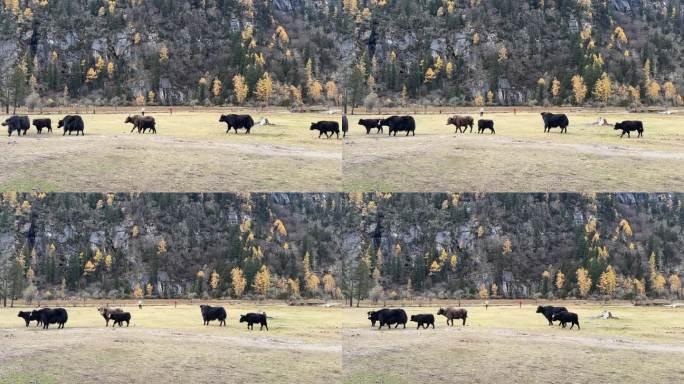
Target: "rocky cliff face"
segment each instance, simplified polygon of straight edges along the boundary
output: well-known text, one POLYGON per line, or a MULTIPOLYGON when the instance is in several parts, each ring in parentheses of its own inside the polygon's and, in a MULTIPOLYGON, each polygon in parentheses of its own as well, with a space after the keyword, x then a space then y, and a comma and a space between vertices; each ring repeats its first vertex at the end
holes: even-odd
MULTIPOLYGON (((7 86, 13 68, 22 63, 28 91, 43 97, 42 104, 57 103, 66 86, 70 98, 95 103, 130 103, 153 90, 152 103, 172 104, 233 102, 232 79, 237 73, 245 76, 251 91, 266 71, 278 85, 302 86, 306 102, 321 101, 309 93, 306 65, 311 60, 313 78, 323 84, 330 80, 352 87, 350 73, 361 62, 365 67, 364 81, 388 103, 397 102, 404 86, 414 100, 430 100, 435 103, 462 102, 492 90, 497 103, 525 103, 547 97, 553 77, 562 82, 562 92, 554 101, 559 102, 571 98, 570 78, 577 73, 583 75, 590 90, 604 71, 617 83, 637 86, 648 77, 678 83, 682 76, 681 47, 684 19, 680 1, 613 0, 609 2, 593 2, 588 9, 573 1, 506 1, 456 2, 393 0, 384 5, 360 1, 357 8, 344 7, 341 1, 287 0, 256 2, 251 7, 237 1, 226 0, 145 2, 138 6, 120 0, 111 7, 97 2, 52 2, 46 6, 36 2, 19 2, 16 8, 6 5, 0 11, 0 53, 7 86), (540 77, 548 82, 544 95, 537 93, 540 77), (623 28, 627 41, 616 41, 616 27, 623 28), (651 74, 640 73, 647 59, 651 64, 651 74), (221 80, 221 89, 213 95, 214 79, 221 80), (436 79, 426 80, 426 70, 433 69, 436 79), (580 31, 590 31, 588 36, 580 37, 580 31), (449 62, 453 72, 445 73, 449 62)), ((277 92, 271 103, 286 105, 293 102, 292 96, 277 92)))
POLYGON ((126 295, 139 285, 153 284, 156 295, 173 297, 211 291, 203 280, 198 288, 197 273, 201 271, 207 276, 216 270, 222 278, 217 294, 229 294, 231 268, 242 267, 250 284, 262 264, 268 267, 273 277, 273 297, 284 293, 275 288, 281 279, 306 279, 305 254, 309 252, 309 270, 321 277, 329 272, 345 290, 354 279, 360 262, 368 263, 368 276, 387 292, 404 292, 410 278, 414 293, 445 296, 476 295, 480 285, 498 285, 500 294, 507 297, 527 297, 543 291, 543 272, 554 275, 561 270, 568 278, 567 294, 573 293, 576 268, 588 268, 595 283, 609 264, 622 277, 649 280, 649 257, 654 253, 657 272, 666 277, 680 273, 684 267, 680 250, 684 244, 684 211, 681 206, 681 195, 654 195, 623 194, 594 196, 529 194, 481 195, 415 194, 375 195, 312 194, 226 195, 104 195, 50 194, 46 196, 6 195, 0 204, 0 271, 6 272, 19 255, 24 259, 23 277, 31 267, 36 287, 44 291, 57 289, 64 278, 70 292, 88 292, 93 295, 126 295), (282 233, 276 221, 283 223, 282 233))

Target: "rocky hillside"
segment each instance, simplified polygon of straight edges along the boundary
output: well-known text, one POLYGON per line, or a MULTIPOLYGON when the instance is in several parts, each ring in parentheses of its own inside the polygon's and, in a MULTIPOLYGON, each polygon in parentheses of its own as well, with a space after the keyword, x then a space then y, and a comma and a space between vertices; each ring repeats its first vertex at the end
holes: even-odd
POLYGON ((409 296, 476 297, 480 294, 507 297, 607 295, 617 297, 678 295, 679 276, 684 268, 684 212, 681 195, 654 195, 620 194, 613 195, 541 194, 464 195, 434 194, 257 194, 247 195, 219 194, 68 194, 26 195, 4 194, 0 203, 0 294, 18 297, 91 295, 97 297, 148 296, 161 297, 216 296, 279 297, 405 297, 409 296), (580 289, 577 271, 583 269, 591 281, 586 292, 580 289), (243 281, 244 293, 234 291, 243 281), (558 283, 559 272, 564 278, 558 283))
POLYGON ((345 102, 374 106, 412 103, 449 105, 469 103, 526 104, 595 102, 600 104, 681 103, 682 86, 682 40, 684 20, 681 0, 308 0, 98 0, 54 1, 2 0, 0 11, 0 92, 5 105, 45 106, 76 103, 97 104, 269 104, 286 106, 345 102))

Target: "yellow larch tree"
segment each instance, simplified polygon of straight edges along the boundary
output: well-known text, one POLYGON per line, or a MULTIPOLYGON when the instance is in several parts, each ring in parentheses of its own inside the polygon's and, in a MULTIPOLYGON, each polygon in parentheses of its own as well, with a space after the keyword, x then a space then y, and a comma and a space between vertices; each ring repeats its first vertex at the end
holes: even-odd
POLYGON ((305 282, 306 289, 311 295, 315 295, 318 291, 320 284, 320 280, 316 274, 314 273, 309 273, 307 277, 306 275, 305 282))
POLYGON ((582 104, 586 97, 588 91, 584 79, 581 75, 575 75, 572 79, 572 83, 573 93, 577 104, 582 104))
POLYGON ((134 298, 139 299, 140 299, 144 297, 144 294, 141 286, 138 282, 134 288, 133 294, 134 298))
POLYGON ((613 93, 613 89, 612 82, 608 74, 604 72, 599 80, 595 83, 594 92, 594 97, 598 100, 606 104, 611 97, 612 97, 613 93))
POLYGON ((579 292, 580 297, 586 298, 590 291, 592 286, 592 280, 588 273, 589 272, 585 269, 581 267, 577 269, 576 274, 579 292))
POLYGON ((336 283, 334 278, 331 273, 326 273, 323 277, 323 282, 324 292, 329 293, 327 294, 333 295, 336 289, 336 283))
POLYGON ((617 278, 616 274, 613 269, 609 264, 606 269, 600 276, 598 287, 602 294, 609 296, 614 295, 617 285, 617 278))
POLYGON ((235 297, 238 298, 242 297, 246 287, 247 283, 242 270, 238 267, 236 267, 231 270, 231 277, 232 289, 235 297))
POLYGON ((213 270, 210 276, 210 286, 213 290, 217 290, 219 288, 220 282, 220 275, 215 271, 217 270, 213 270))
POLYGON ((257 273, 254 278, 253 287, 257 294, 265 296, 268 292, 268 291, 271 286, 271 275, 269 269, 263 264, 261 268, 257 273))
POLYGON ((565 284, 565 276, 561 270, 558 270, 556 274, 555 282, 555 286, 558 290, 563 289, 563 288, 565 284))
POLYGON ((273 92, 273 82, 268 72, 265 72, 261 79, 257 83, 256 87, 255 94, 260 101, 266 104, 270 102, 273 92))
POLYGON ((222 92, 222 81, 217 78, 216 77, 213 81, 212 86, 212 93, 215 98, 217 98, 221 96, 222 92))
POLYGON ((552 82, 551 90, 551 94, 554 99, 558 97, 560 94, 561 89, 561 85, 560 81, 556 78, 554 78, 552 82))
POLYGON ((295 297, 299 297, 300 295, 300 284, 299 279, 294 279, 290 278, 289 280, 288 278, 288 285, 290 294, 295 297))
POLYGON ((242 105, 245 101, 248 95, 249 88, 243 75, 238 74, 233 77, 233 81, 235 101, 237 105, 242 105))

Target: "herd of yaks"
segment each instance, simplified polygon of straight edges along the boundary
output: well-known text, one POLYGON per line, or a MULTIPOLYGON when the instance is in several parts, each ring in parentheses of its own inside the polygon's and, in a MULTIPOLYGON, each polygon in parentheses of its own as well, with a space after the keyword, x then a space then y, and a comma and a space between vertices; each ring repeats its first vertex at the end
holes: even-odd
MULTIPOLYGON (((32 321, 36 321, 37 325, 47 330, 51 324, 56 324, 59 329, 63 329, 68 320, 68 311, 64 308, 43 308, 30 311, 19 311, 18 317, 24 319, 27 328, 32 321)), ((113 322, 112 327, 118 326, 122 327, 125 322, 127 328, 130 324, 132 317, 131 313, 118 308, 113 310, 107 307, 100 307, 96 309, 106 321, 106 327, 109 327, 109 321, 113 322)), ((208 325, 213 321, 218 321, 220 326, 226 326, 227 313, 224 307, 214 307, 207 305, 200 305, 200 309, 204 325, 208 325)), ((239 323, 247 323, 248 329, 253 330, 254 324, 259 324, 262 330, 265 328, 268 332, 267 316, 265 312, 260 313, 250 313, 240 316, 239 323)))
MULTIPOLYGON (((51 324, 57 324, 59 329, 63 329, 68 320, 67 310, 63 308, 44 308, 31 311, 20 311, 17 316, 23 319, 27 328, 33 320, 46 331, 51 324)), ((404 329, 409 319, 404 309, 390 309, 386 308, 375 311, 368 311, 368 318, 373 328, 378 322, 380 331, 385 325, 389 330, 393 324, 395 329, 402 324, 404 329)), ((556 321, 564 328, 571 322, 570 330, 576 325, 579 331, 580 326, 577 314, 568 311, 566 307, 544 306, 538 306, 536 312, 541 314, 547 319, 550 327, 556 321)), ((110 327, 108 322, 113 321, 112 327, 118 326, 122 327, 124 322, 128 328, 132 317, 130 312, 126 312, 121 309, 111 309, 107 307, 99 307, 97 310, 106 322, 106 327, 110 327)), ((219 306, 199 305, 204 325, 208 325, 213 321, 218 321, 219 326, 227 326, 226 321, 228 314, 224 307, 219 306)), ((468 314, 467 309, 449 307, 439 309, 436 315, 445 317, 448 326, 453 326, 455 319, 462 320, 462 325, 466 325, 468 314)), ((266 312, 260 313, 250 313, 240 316, 239 323, 247 323, 248 329, 253 330, 254 324, 260 324, 260 330, 266 329, 268 331, 267 317, 266 312)), ((428 329, 430 325, 435 330, 435 316, 431 314, 418 314, 410 316, 410 321, 417 323, 417 329, 428 329)))
MULTIPOLYGON (((368 318, 371 322, 371 326, 375 327, 376 321, 379 325, 378 329, 382 329, 386 325, 389 330, 393 324, 395 329, 402 324, 404 329, 409 319, 404 309, 389 309, 385 308, 377 311, 368 311, 368 318)), ((568 311, 566 307, 544 306, 538 306, 536 312, 541 314, 548 320, 549 326, 553 326, 555 321, 559 321, 559 325, 564 329, 569 322, 571 325, 570 330, 576 325, 580 330, 579 318, 577 314, 568 311)), ((467 309, 450 307, 448 308, 440 308, 437 313, 438 316, 444 316, 446 319, 447 326, 453 326, 455 319, 462 320, 462 325, 466 326, 466 321, 468 317, 467 309)), ((435 316, 432 314, 418 314, 410 316, 410 321, 417 324, 417 329, 428 329, 430 325, 435 329, 435 316)))
MULTIPOLYGON (((388 127, 390 135, 396 136, 398 132, 406 132, 406 136, 415 135, 416 127, 416 120, 411 116, 391 116, 386 118, 359 120, 358 125, 364 127, 368 135, 375 128, 378 134, 384 133, 384 127, 388 127)), ((324 135, 329 139, 336 135, 338 139, 341 131, 345 138, 350 127, 346 114, 342 119, 341 130, 339 121, 320 121, 311 124, 310 131, 319 130, 319 139, 324 135)), ((254 119, 249 115, 228 114, 220 117, 219 122, 227 124, 226 134, 232 130, 237 134, 239 130, 245 130, 248 135, 255 124, 254 119)), ((566 133, 570 123, 566 114, 541 113, 544 124, 544 132, 548 133, 555 128, 560 128, 560 133, 566 133)), ((157 133, 155 117, 135 115, 127 117, 123 124, 133 124, 132 132, 136 130, 143 134, 147 132, 157 133)), ((74 133, 84 135, 85 125, 80 115, 69 115, 58 121, 58 127, 64 130, 63 135, 74 133)), ((21 136, 26 134, 31 124, 28 116, 15 116, 8 117, 1 126, 7 126, 9 137, 15 131, 21 136)), ((472 134, 475 121, 471 116, 461 116, 457 115, 448 118, 447 125, 452 125, 456 127, 456 133, 465 133, 468 128, 472 134)), ((625 121, 614 124, 614 129, 622 131, 621 139, 625 134, 631 137, 631 132, 637 132, 639 137, 643 137, 644 127, 642 121, 625 121)), ((33 124, 40 135, 45 128, 52 133, 52 121, 47 118, 33 119, 33 124)), ((478 133, 482 134, 488 129, 492 135, 496 133, 493 120, 481 119, 477 121, 478 133)))

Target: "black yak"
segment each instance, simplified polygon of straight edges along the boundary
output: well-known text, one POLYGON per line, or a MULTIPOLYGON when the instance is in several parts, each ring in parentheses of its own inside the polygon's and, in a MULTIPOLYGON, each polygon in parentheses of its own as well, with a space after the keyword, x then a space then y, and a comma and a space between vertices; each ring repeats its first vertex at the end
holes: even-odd
POLYGON ((450 117, 447 122, 447 126, 450 125, 455 125, 456 129, 455 133, 465 133, 466 129, 470 127, 470 133, 472 133, 474 123, 474 119, 469 116, 461 116, 455 115, 457 116, 450 117))
POLYGON ((97 310, 105 320, 106 322, 106 327, 108 327, 110 319, 112 319, 112 314, 115 313, 121 313, 125 312, 121 309, 120 308, 114 309, 112 309, 104 307, 99 307, 97 310))
POLYGON ((450 308, 439 308, 437 315, 441 315, 446 317, 447 321, 447 325, 454 326, 454 319, 462 319, 462 323, 465 327, 467 316, 467 310, 459 308, 448 307, 450 308))
POLYGON ((384 129, 382 125, 381 124, 381 120, 379 119, 360 119, 358 123, 358 125, 364 126, 366 130, 367 135, 370 134, 372 129, 377 129, 377 133, 384 133, 384 129))
POLYGON ((27 133, 27 132, 30 127, 30 122, 28 116, 11 116, 4 121, 1 125, 8 127, 8 136, 12 136, 12 132, 16 131, 20 137, 23 131, 24 137, 27 133))
POLYGON ((398 132, 406 132, 406 136, 412 135, 415 136, 416 124, 415 119, 411 116, 391 116, 391 117, 384 119, 380 122, 381 126, 388 126, 389 130, 389 135, 390 137, 393 133, 395 137, 398 132))
POLYGON ((559 321, 560 323, 559 325, 565 328, 567 323, 571 323, 571 330, 576 324, 580 331, 580 325, 578 319, 578 315, 567 311, 561 311, 553 314, 552 317, 552 321, 559 321))
POLYGON ((375 324, 378 320, 378 315, 379 311, 370 311, 366 314, 368 315, 368 320, 372 321, 371 322, 372 327, 375 327, 375 324))
POLYGON ((18 317, 24 319, 27 328, 30 324, 30 322, 38 319, 34 319, 32 315, 32 312, 25 311, 22 311, 18 312, 18 317))
POLYGON ((260 330, 263 330, 264 326, 268 332, 267 317, 265 312, 261 313, 249 313, 245 315, 240 315, 240 323, 247 322, 248 329, 253 330, 253 324, 260 324, 260 330))
POLYGON ((537 313, 541 313, 548 321, 550 326, 553 325, 553 315, 559 312, 566 311, 568 310, 564 307, 544 306, 538 306, 536 312, 537 313))
POLYGON ((232 128, 237 135, 239 129, 245 129, 247 134, 251 134, 251 130, 255 124, 253 118, 249 115, 245 115, 229 114, 227 115, 222 115, 219 120, 219 121, 227 124, 226 134, 229 133, 232 128))
POLYGON ((622 130, 622 134, 621 134, 620 138, 623 138, 626 133, 629 139, 631 137, 630 132, 634 131, 638 132, 638 138, 643 137, 644 128, 643 127, 643 123, 640 121, 625 121, 615 124, 614 130, 622 130))
POLYGON ((569 125, 569 121, 568 117, 564 114, 554 114, 546 112, 541 113, 545 125, 544 130, 545 133, 550 132, 552 128, 560 128, 562 133, 567 133, 567 129, 569 125))
POLYGON ((63 137, 68 131, 70 136, 72 132, 76 132, 78 137, 79 131, 84 136, 84 124, 83 120, 81 116, 75 115, 68 115, 58 122, 58 128, 63 128, 64 130, 63 137))
POLYGON ((402 309, 383 309, 378 312, 377 320, 379 323, 379 329, 382 329, 383 326, 387 325, 388 329, 391 329, 391 325, 395 324, 395 328, 402 324, 405 329, 408 318, 406 312, 402 309))
POLYGON ((330 121, 321 121, 316 123, 312 123, 310 129, 311 131, 315 130, 319 130, 319 139, 324 133, 326 136, 329 140, 333 135, 337 135, 338 140, 339 138, 340 128, 338 122, 330 121))
POLYGON ((49 308, 40 308, 42 309, 34 310, 31 313, 31 321, 35 321, 34 320, 37 322, 37 326, 42 326, 42 315, 43 311, 49 310, 49 308))
POLYGON ((54 309, 46 309, 41 312, 41 321, 43 325, 43 329, 48 330, 50 324, 58 324, 58 329, 63 329, 68 319, 68 315, 67 311, 63 308, 56 308, 54 309))
POLYGON ((129 312, 119 311, 115 311, 110 313, 110 318, 113 322, 113 327, 117 325, 118 323, 119 327, 122 327, 123 322, 126 322, 126 326, 128 327, 131 319, 131 315, 129 312))
POLYGON ((431 324, 434 330, 435 326, 435 319, 434 315, 430 314, 420 314, 418 315, 412 315, 410 319, 411 322, 416 322, 417 324, 417 329, 421 329, 419 328, 423 327, 427 330, 431 324))
POLYGON ((41 309, 34 309, 34 310, 30 312, 26 311, 24 312, 20 312, 17 316, 23 318, 26 323, 27 328, 31 322, 34 321, 38 324, 35 325, 41 325, 42 323, 41 319, 43 311, 50 308, 43 308, 41 309))
POLYGON ((200 305, 202 317, 205 325, 209 325, 210 321, 219 320, 219 326, 226 326, 226 322, 227 314, 223 307, 212 307, 208 305, 200 305))
POLYGON ((136 128, 139 134, 144 134, 149 129, 152 133, 156 134, 156 120, 150 116, 145 116, 135 115, 133 116, 128 116, 124 123, 127 124, 133 124, 133 127, 130 132, 131 134, 136 128))
POLYGON ((34 119, 32 123, 32 125, 36 127, 38 134, 42 134, 42 129, 47 129, 51 134, 52 130, 51 119, 47 118, 43 118, 45 119, 34 119))
POLYGON ((494 127, 494 121, 492 120, 478 120, 478 132, 479 134, 483 134, 486 129, 490 129, 492 135, 496 133, 494 127))

